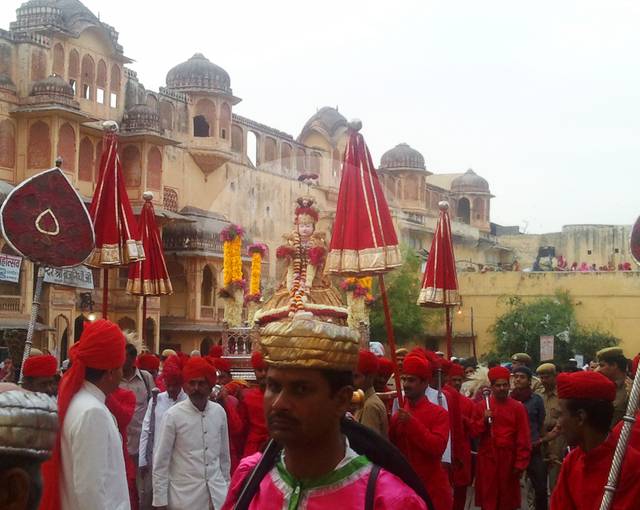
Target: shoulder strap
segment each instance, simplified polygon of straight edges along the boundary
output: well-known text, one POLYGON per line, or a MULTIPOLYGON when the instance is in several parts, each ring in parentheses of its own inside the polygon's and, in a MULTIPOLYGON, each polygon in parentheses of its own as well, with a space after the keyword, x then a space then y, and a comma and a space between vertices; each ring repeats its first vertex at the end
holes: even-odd
POLYGON ((365 498, 365 510, 374 510, 374 502, 376 485, 378 476, 381 468, 376 463, 372 467, 368 480, 366 489, 365 498))
POLYGON ((151 398, 151 389, 148 379, 147 381, 147 377, 151 377, 151 374, 148 372, 140 369, 140 373, 144 382, 147 394, 147 403, 151 398))

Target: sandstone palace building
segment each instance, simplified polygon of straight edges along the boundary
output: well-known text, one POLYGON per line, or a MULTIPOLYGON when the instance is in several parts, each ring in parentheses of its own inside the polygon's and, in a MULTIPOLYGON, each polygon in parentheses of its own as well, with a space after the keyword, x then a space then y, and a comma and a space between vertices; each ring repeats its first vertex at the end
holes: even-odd
MULTIPOLYGON (((129 63, 115 28, 101 21, 78 0, 29 0, 16 9, 16 20, 0 32, 0 190, 5 195, 16 184, 50 166, 61 156, 63 171, 88 204, 96 185, 104 120, 116 120, 120 126, 120 155, 129 198, 138 212, 144 192, 152 190, 174 291, 173 296, 149 299, 148 316, 143 318, 139 299, 125 293, 126 268, 111 271, 110 317, 125 329, 149 331, 155 349, 172 346, 186 351, 207 346, 220 335, 223 311, 216 293, 222 278, 222 246, 217 234, 231 221, 245 227, 248 240, 265 242, 271 249, 264 268, 266 294, 280 274, 274 254, 283 234, 291 229, 295 198, 308 192, 315 197, 321 213, 320 230, 330 231, 340 179, 342 153, 346 139, 347 119, 337 108, 325 107, 314 112, 296 136, 270 126, 269 119, 253 120, 234 113, 242 95, 242 83, 234 83, 207 48, 195 48, 191 57, 167 70, 165 86, 156 91, 144 89, 143 78, 127 67, 129 63), (305 173, 318 175, 310 186, 297 178, 305 173)), ((402 243, 419 251, 429 248, 441 199, 450 201, 458 263, 497 265, 513 262, 512 250, 500 245, 490 231, 491 194, 488 182, 472 170, 443 175, 430 167, 418 150, 396 140, 389 140, 390 149, 383 153, 378 169, 402 243)), ((95 272, 93 290, 47 283, 38 323, 37 346, 47 348, 64 358, 85 316, 101 309, 101 283, 95 272)), ((25 327, 30 312, 34 274, 30 263, 22 262, 19 283, 0 281, 0 328, 11 331, 25 327)), ((347 112, 366 120, 367 112, 347 112)), ((6 245, 3 254, 12 254, 6 245)))

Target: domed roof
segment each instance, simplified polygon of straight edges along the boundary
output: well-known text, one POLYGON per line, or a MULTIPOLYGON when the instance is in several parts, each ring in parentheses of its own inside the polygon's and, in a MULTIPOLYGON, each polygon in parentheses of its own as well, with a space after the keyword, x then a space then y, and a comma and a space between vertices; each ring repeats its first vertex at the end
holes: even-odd
POLYGON ((123 119, 123 129, 126 131, 153 131, 160 132, 160 121, 158 113, 145 104, 137 104, 126 110, 123 119))
POLYGON ((420 152, 412 148, 407 143, 402 143, 384 153, 381 158, 380 169, 413 169, 426 170, 424 158, 420 152))
POLYGON ((299 139, 303 138, 308 132, 313 130, 322 132, 330 137, 334 137, 337 131, 341 128, 347 128, 348 123, 347 120, 336 108, 326 106, 319 109, 305 124, 301 132, 299 139))
POLYGON ((14 92, 16 91, 16 87, 14 83, 8 74, 4 73, 0 74, 0 89, 3 89, 8 90, 14 92))
POLYGON ((74 91, 70 84, 65 81, 60 75, 53 74, 48 77, 33 84, 30 94, 30 96, 61 96, 66 98, 73 99, 74 95, 74 91))
POLYGON ((199 91, 203 90, 220 91, 231 94, 230 78, 227 72, 223 69, 210 61, 200 53, 196 53, 188 60, 174 67, 167 73, 166 80, 167 88, 175 90, 192 91, 199 91))
POLYGON ((468 169, 465 173, 452 181, 451 186, 451 192, 470 192, 489 193, 489 185, 486 179, 476 174, 472 169, 468 169))

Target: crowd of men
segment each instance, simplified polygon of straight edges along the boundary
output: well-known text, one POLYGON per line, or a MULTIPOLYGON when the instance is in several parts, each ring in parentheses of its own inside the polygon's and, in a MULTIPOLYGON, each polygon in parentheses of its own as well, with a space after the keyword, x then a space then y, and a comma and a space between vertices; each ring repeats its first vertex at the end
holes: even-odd
MULTIPOLYGON (((507 366, 478 367, 475 360, 451 360, 423 348, 396 351, 402 386, 396 390, 393 375, 394 363, 378 349, 360 351, 348 328, 302 320, 265 330, 262 350, 251 356, 256 381, 234 380, 231 365, 217 345, 208 353, 187 355, 166 349, 161 355, 139 352, 115 324, 102 319, 88 324, 70 352, 70 362, 60 380, 56 357, 36 353, 24 363, 22 387, 0 382, 0 508, 13 509, 249 509, 389 508, 401 505, 406 509, 464 510, 474 487, 475 505, 484 510, 514 510, 527 507, 538 510, 589 510, 599 508, 626 409, 634 369, 618 347, 599 351, 597 368, 560 373, 552 362, 534 367, 527 353, 514 354, 507 366), (305 344, 310 338, 319 343, 329 339, 337 346, 334 353, 305 344)), ((640 508, 640 425, 635 425, 611 507, 616 510, 640 508)))

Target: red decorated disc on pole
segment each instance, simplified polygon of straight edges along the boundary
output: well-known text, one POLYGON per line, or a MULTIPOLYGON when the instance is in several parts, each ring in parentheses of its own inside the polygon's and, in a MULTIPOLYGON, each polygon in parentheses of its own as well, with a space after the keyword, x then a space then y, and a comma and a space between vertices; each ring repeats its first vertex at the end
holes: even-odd
POLYGON ((93 227, 87 210, 81 198, 60 169, 54 168, 40 173, 24 181, 9 194, 0 209, 0 225, 4 238, 13 249, 27 259, 44 266, 61 268, 75 266, 84 262, 91 253, 94 247, 95 240, 93 227))

